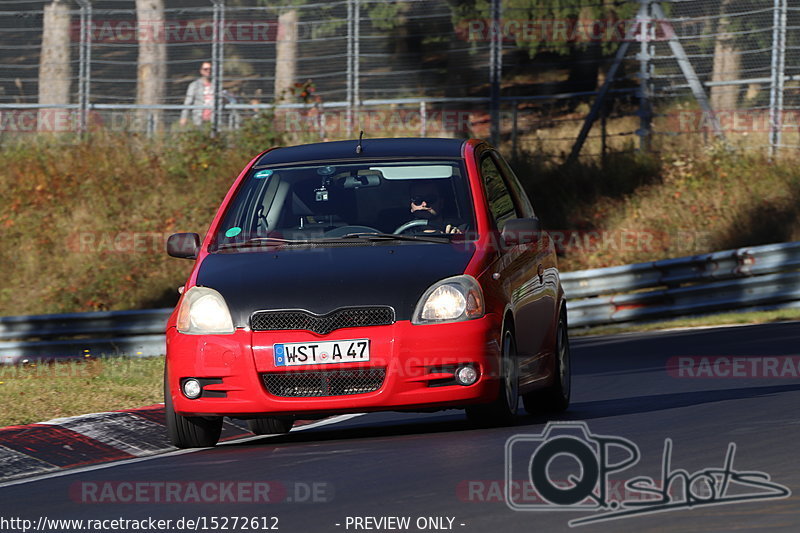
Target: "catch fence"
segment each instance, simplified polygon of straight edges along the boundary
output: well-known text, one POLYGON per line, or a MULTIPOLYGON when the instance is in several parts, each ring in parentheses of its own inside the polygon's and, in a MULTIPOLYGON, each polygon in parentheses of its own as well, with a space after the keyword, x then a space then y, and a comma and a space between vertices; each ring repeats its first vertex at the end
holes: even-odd
POLYGON ((133 0, 8 0, 0 6, 0 139, 28 133, 85 131, 99 128, 153 134, 200 126, 212 132, 240 128, 247 121, 266 114, 277 130, 319 139, 351 138, 362 129, 369 135, 476 136, 536 152, 587 157, 613 151, 705 143, 717 137, 729 144, 771 151, 800 148, 800 7, 790 7, 787 0, 633 0, 610 3, 603 0, 586 0, 563 7, 559 1, 493 0, 477 3, 440 0, 342 0, 324 1, 168 0, 138 3, 133 0), (207 83, 187 105, 187 87, 198 78, 204 61, 212 67, 207 83), (162 3, 164 9, 145 9, 145 5, 162 3))

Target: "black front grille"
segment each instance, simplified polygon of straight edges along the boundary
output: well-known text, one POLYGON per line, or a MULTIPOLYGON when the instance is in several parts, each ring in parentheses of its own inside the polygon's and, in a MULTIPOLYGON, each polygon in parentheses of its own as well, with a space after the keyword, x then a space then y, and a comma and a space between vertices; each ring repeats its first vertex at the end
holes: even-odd
POLYGON ((302 310, 280 311, 258 311, 251 316, 251 330, 256 331, 283 330, 306 330, 321 334, 326 334, 341 328, 389 325, 395 322, 394 310, 390 307, 381 306, 376 307, 341 308, 325 315, 318 315, 302 310))
POLYGON ((381 368, 341 370, 307 372, 283 372, 262 374, 262 378, 269 393, 281 397, 312 397, 352 395, 373 392, 381 388, 385 378, 385 369, 381 368))

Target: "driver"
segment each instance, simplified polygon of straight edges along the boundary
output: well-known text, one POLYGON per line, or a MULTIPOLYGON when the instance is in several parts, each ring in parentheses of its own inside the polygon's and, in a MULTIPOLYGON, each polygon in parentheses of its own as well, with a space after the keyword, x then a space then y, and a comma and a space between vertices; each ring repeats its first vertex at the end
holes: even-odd
POLYGON ((430 182, 422 181, 411 184, 410 190, 410 212, 415 219, 422 220, 427 220, 427 224, 422 232, 429 233, 437 232, 451 234, 462 233, 455 221, 443 221, 442 212, 444 201, 440 189, 436 184, 430 182))

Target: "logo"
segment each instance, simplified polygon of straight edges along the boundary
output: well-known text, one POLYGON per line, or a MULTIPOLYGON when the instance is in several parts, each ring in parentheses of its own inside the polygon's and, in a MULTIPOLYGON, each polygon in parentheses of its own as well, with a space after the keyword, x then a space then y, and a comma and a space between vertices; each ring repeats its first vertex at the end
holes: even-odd
POLYGON ((568 521, 569 527, 666 511, 759 500, 784 499, 792 494, 788 487, 772 482, 769 474, 755 470, 741 471, 734 468, 736 444, 730 443, 719 465, 692 472, 676 467, 672 455, 672 440, 667 438, 664 442, 660 480, 646 476, 639 476, 626 480, 622 498, 612 498, 612 474, 627 470, 639 462, 641 455, 638 445, 623 437, 593 434, 585 422, 549 422, 541 435, 515 435, 507 440, 505 450, 505 502, 514 511, 589 511, 594 515, 568 521), (538 496, 523 498, 521 492, 513 489, 521 483, 529 483, 538 496), (564 469, 573 472, 564 479, 555 472, 564 469))

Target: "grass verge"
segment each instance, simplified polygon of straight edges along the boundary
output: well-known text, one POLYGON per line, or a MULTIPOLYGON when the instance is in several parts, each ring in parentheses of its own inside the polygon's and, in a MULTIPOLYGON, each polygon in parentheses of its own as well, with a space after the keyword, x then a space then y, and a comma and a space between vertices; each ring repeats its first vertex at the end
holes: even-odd
POLYGON ((734 325, 757 324, 773 322, 800 321, 800 309, 783 309, 779 310, 721 313, 717 314, 691 317, 684 317, 667 320, 643 323, 630 323, 582 328, 574 328, 570 330, 570 337, 596 335, 608 335, 621 333, 642 332, 681 328, 708 327, 727 325, 734 325))
POLYGON ((164 357, 146 358, 105 358, 37 364, 0 366, 0 405, 4 406, 0 414, 0 427, 46 421, 50 419, 90 413, 135 408, 163 401, 163 379, 164 357))

